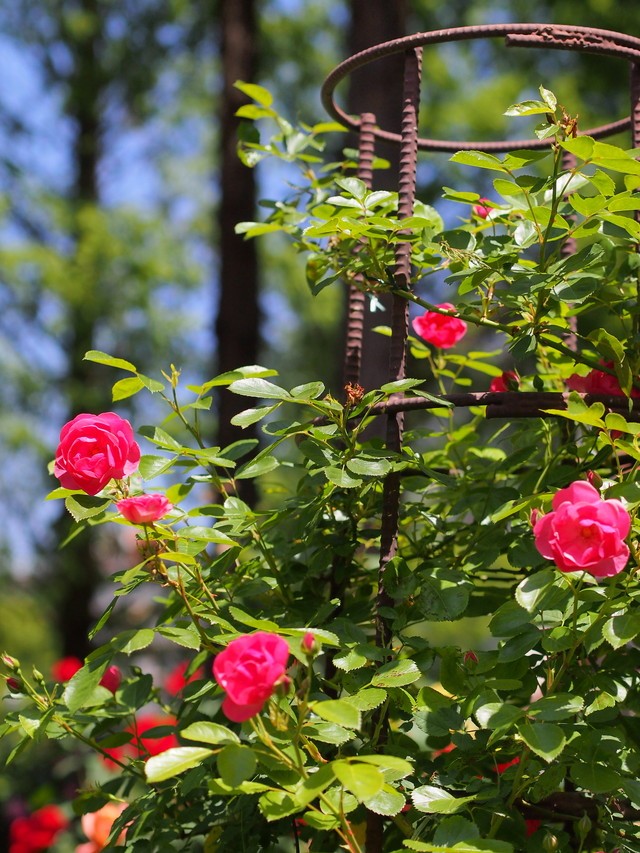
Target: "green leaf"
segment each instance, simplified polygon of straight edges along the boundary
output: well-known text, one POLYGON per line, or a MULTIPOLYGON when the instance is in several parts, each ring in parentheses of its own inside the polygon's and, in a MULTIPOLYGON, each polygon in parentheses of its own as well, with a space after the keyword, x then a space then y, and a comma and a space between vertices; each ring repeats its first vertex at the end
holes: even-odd
POLYGON ((352 793, 360 802, 374 796, 381 791, 385 783, 384 777, 379 769, 374 766, 343 760, 336 760, 331 765, 336 777, 346 789, 352 793))
POLYGON ((383 458, 374 459, 361 457, 357 457, 350 460, 346 463, 348 469, 357 475, 376 477, 381 478, 388 474, 392 467, 390 462, 383 458))
POLYGON ((157 633, 182 647, 194 650, 200 650, 201 639, 196 627, 192 623, 188 627, 162 626, 157 629, 157 633))
POLYGON ((224 747, 217 757, 217 767, 223 782, 233 787, 237 787, 241 783, 248 779, 254 774, 257 764, 257 758, 252 749, 246 746, 232 743, 224 747))
POLYGON ((137 368, 130 362, 123 359, 114 357, 100 351, 95 350, 91 350, 85 353, 84 360, 126 370, 136 374, 137 368))
POLYGON ((68 511, 76 522, 100 515, 112 502, 107 499, 87 495, 77 494, 68 496, 65 500, 65 506, 68 511))
POLYGON ((375 795, 364 800, 364 804, 368 810, 380 815, 392 817, 400 813, 406 804, 405 796, 394 788, 389 785, 384 785, 382 789, 375 795))
POLYGON ((448 577, 442 574, 428 576, 423 575, 420 593, 416 600, 416 607, 425 619, 432 621, 453 621, 460 617, 466 609, 469 601, 470 589, 470 584, 454 577, 448 577))
POLYGON ((152 629, 145 628, 137 630, 133 629, 119 633, 111 642, 113 649, 128 655, 145 648, 149 646, 154 638, 155 634, 152 629))
POLYGON ((230 391, 237 394, 262 399, 270 399, 287 400, 292 399, 288 391, 264 379, 257 377, 241 379, 232 382, 229 386, 230 391))
POLYGON ((453 814, 466 806, 469 802, 473 802, 476 798, 475 795, 464 797, 455 797, 444 789, 429 785, 425 785, 414 789, 411 795, 414 806, 420 811, 429 813, 446 814, 453 814))
POLYGON ((561 727, 548 723, 522 723, 518 728, 521 738, 533 752, 549 763, 561 754, 566 744, 566 739, 561 727))
POLYGON ((364 688, 353 695, 344 697, 343 700, 348 702, 361 711, 367 711, 379 707, 385 700, 387 696, 386 690, 374 688, 364 688))
POLYGON ((403 686, 414 683, 423 675, 414 661, 410 659, 404 659, 397 661, 393 661, 384 665, 378 669, 376 673, 371 680, 371 685, 375 687, 387 688, 403 686))
POLYGON ((634 639, 640 632, 640 614, 636 613, 626 613, 613 615, 604 625, 602 631, 605 638, 615 650, 634 639))
POLYGON ((194 767, 198 766, 205 760, 213 754, 212 750, 199 747, 175 747, 149 758, 145 764, 145 773, 148 783, 156 783, 164 781, 194 767))
POLYGON ((103 657, 101 662, 87 662, 81 669, 77 671, 67 683, 62 696, 63 700, 72 715, 89 703, 108 665, 108 659, 103 657))
POLYGON ((586 161, 591 159, 594 149, 595 142, 593 138, 586 136, 579 136, 572 139, 565 140, 559 142, 560 146, 565 150, 573 154, 579 158, 586 161))
POLYGON ((112 386, 112 400, 115 402, 131 397, 137 393, 146 386, 138 376, 124 378, 118 381, 112 386))
POLYGON ((276 457, 268 455, 258 459, 250 461, 241 467, 234 475, 234 479, 247 479, 260 476, 275 470, 280 464, 276 457))
POLYGON ((571 765, 571 777, 576 784, 590 792, 596 794, 616 791, 620 788, 622 780, 620 774, 603 764, 599 763, 582 763, 578 762, 571 765))
POLYGON ((333 484, 341 488, 354 488, 362 484, 362 480, 358 478, 352 477, 343 469, 334 466, 330 466, 322 469, 327 480, 333 484))
POLYGON ((517 720, 523 717, 524 713, 519 707, 505 703, 493 702, 482 705, 475 712, 475 716, 478 722, 483 728, 494 729, 511 728, 517 720))
POLYGON ((259 800, 259 807, 260 811, 265 818, 269 822, 297 813, 301 808, 292 793, 283 790, 281 791, 270 791, 262 795, 259 800))
POLYGON ((231 537, 214 527, 194 526, 192 527, 185 527, 180 529, 180 538, 192 541, 198 541, 231 546, 236 546, 237 544, 231 537))
POLYGON ((250 98, 263 106, 268 107, 273 103, 273 97, 269 91, 265 88, 256 84, 242 81, 235 81, 234 86, 245 94, 250 98))
MULTIPOLYGON (((513 853, 513 845, 505 841, 497 840, 478 839, 478 840, 458 842, 452 846, 442 846, 414 840, 406 840, 402 843, 409 849, 418 853, 513 853)), ((393 853, 403 853, 403 851, 393 851, 393 853)))
POLYGON ((520 103, 515 104, 509 107, 504 113, 504 115, 512 117, 519 117, 542 114, 548 114, 550 111, 548 104, 541 101, 533 100, 527 100, 520 103))
POLYGON ((352 704, 345 700, 338 699, 311 703, 310 707, 312 711, 326 721, 334 723, 349 729, 359 729, 361 722, 360 711, 352 704))
POLYGON ((140 460, 139 471, 141 477, 145 480, 150 480, 165 472, 173 466, 175 462, 175 458, 170 458, 152 455, 143 455, 140 460))
POLYGON ((205 721, 198 721, 188 726, 180 731, 180 736, 185 739, 197 741, 214 745, 227 744, 239 744, 240 741, 237 735, 231 730, 222 725, 216 723, 205 721))
POLYGON ((582 697, 569 694, 558 694, 554 696, 543 697, 529 706, 528 714, 535 717, 537 720, 550 721, 566 719, 572 717, 581 712, 584 706, 584 701, 582 697))
POLYGON ((502 172, 508 172, 501 160, 493 155, 481 151, 473 150, 468 151, 461 151, 456 153, 450 158, 451 162, 502 172))
POLYGON ((518 604, 530 613, 553 609, 561 604, 566 597, 566 591, 557 586, 557 573, 549 569, 545 569, 527 577, 517 587, 515 597, 518 604))

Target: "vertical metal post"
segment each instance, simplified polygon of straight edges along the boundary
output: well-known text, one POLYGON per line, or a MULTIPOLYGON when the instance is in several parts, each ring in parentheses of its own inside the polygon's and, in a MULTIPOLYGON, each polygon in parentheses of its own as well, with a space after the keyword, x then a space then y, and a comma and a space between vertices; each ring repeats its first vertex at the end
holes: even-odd
MULTIPOLYGON (((631 129, 631 144, 633 148, 640 148, 640 64, 636 63, 631 63, 630 68, 630 95, 631 103, 630 107, 631 129)), ((640 276, 636 284, 636 312, 633 319, 633 327, 636 338, 640 332, 640 276)), ((634 215, 637 222, 640 222, 640 211, 635 211, 634 215)), ((636 251, 640 251, 640 243, 636 243, 636 251)))
MULTIPOLYGON (((359 384, 362 360, 364 319, 366 300, 365 292, 353 284, 350 284, 348 294, 345 357, 343 372, 343 386, 359 384)), ((373 177, 373 163, 375 152, 375 141, 374 130, 376 120, 374 114, 366 112, 361 115, 357 177, 365 183, 368 188, 372 189, 373 177)))
MULTIPOLYGON (((577 337, 577 320, 575 316, 571 316, 568 320, 570 330, 564 337, 564 342, 567 347, 576 353, 578 348, 577 337)), ((577 243, 576 239, 572 237, 568 237, 564 241, 560 249, 561 257, 566 258, 575 253, 577 249, 577 243)), ((575 168, 577 164, 577 160, 574 154, 568 151, 564 150, 562 156, 562 167, 564 171, 569 171, 575 168)), ((565 218, 571 221, 576 217, 571 215, 565 218)))

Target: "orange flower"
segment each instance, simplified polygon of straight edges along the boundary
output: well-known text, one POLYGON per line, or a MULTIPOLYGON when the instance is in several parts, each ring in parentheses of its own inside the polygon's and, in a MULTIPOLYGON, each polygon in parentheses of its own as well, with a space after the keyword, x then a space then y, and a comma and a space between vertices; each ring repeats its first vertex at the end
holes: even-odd
MULTIPOLYGON (((115 821, 122 813, 126 809, 127 805, 123 803, 118 804, 109 802, 96 812, 84 814, 81 819, 82 830, 90 841, 77 847, 75 853, 98 853, 104 849, 115 821)), ((123 843, 126 830, 122 830, 115 843, 123 843)))

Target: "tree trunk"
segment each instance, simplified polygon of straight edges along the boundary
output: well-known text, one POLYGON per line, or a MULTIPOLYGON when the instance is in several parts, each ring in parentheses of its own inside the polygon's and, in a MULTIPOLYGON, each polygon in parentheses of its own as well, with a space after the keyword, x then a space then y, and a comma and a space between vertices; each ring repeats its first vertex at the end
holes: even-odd
MULTIPOLYGON (((218 212, 219 246, 219 301, 215 327, 217 340, 217 371, 223 372, 256 362, 258 357, 260 314, 258 294, 258 260, 255 240, 246 241, 234 231, 237 222, 252 220, 255 216, 256 183, 255 172, 243 165, 237 155, 236 145, 239 120, 234 114, 247 99, 233 84, 239 80, 250 82, 254 79, 257 59, 257 32, 255 0, 221 0, 219 33, 222 64, 222 91, 219 115, 221 141, 220 186, 221 199, 218 212)), ((247 407, 247 398, 232 394, 225 389, 220 392, 218 404, 218 429, 217 442, 223 447, 240 438, 255 437, 255 429, 241 430, 230 423, 232 417, 247 407)), ((243 481, 243 498, 251 503, 255 497, 253 481, 243 481)))

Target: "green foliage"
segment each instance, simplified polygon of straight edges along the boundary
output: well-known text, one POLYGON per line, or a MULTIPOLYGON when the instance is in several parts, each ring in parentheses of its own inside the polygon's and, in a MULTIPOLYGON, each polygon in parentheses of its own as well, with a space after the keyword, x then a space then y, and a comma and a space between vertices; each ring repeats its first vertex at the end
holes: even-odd
POLYGON ((180 850, 279 849, 293 828, 312 849, 363 851, 362 826, 381 826, 383 850, 515 853, 540 849, 553 834, 559 850, 640 849, 638 830, 640 743, 635 724, 638 711, 638 529, 636 384, 639 373, 635 199, 640 180, 635 153, 572 134, 573 123, 546 88, 540 100, 509 108, 512 115, 545 115, 539 134, 553 141, 547 153, 517 151, 500 158, 473 151, 454 156, 459 165, 498 174, 488 216, 473 211, 478 194, 453 188, 445 192, 468 215, 452 230, 426 205, 399 221, 395 194, 372 192, 343 170, 322 167, 318 128, 294 129, 277 115, 266 90, 242 84, 255 103, 246 117, 276 121, 276 137, 266 144, 242 143, 249 160, 273 156, 302 164, 304 179, 294 201, 273 205, 266 226, 244 223, 239 230, 251 237, 281 230, 309 260, 309 284, 315 292, 346 276, 373 297, 386 290, 438 315, 451 312, 418 296, 426 275, 446 274, 456 317, 482 330, 490 343, 484 351, 450 352, 411 335, 410 351, 433 375, 432 394, 421 379, 406 378, 367 392, 352 388, 344 404, 315 380, 287 389, 271 370, 253 364, 184 389, 175 366, 159 381, 144 375, 129 361, 91 350, 86 359, 128 374, 114 383, 114 399, 149 391, 169 408, 165 422, 139 430, 150 446, 135 474, 113 482, 96 498, 57 489, 78 525, 132 527, 114 505, 125 496, 164 485, 174 506, 165 516, 134 526, 140 560, 114 575, 115 599, 124 608, 131 593, 152 589, 158 598, 153 620, 107 636, 112 604, 95 626, 99 644, 64 688, 6 657, 5 676, 19 682, 3 732, 15 745, 9 761, 46 740, 73 739, 117 765, 118 773, 99 786, 103 795, 126 802, 127 850, 180 850), (560 570, 535 547, 531 520, 555 509, 553 495, 589 475, 605 500, 620 501, 631 518, 628 565, 609 576, 560 570), (202 675, 169 703, 138 664, 140 651, 167 643, 198 653, 198 663, 257 631, 275 635, 290 651, 286 671, 273 681, 261 707, 234 723, 222 680, 202 675), (527 392, 556 392, 557 405, 505 423, 488 417, 487 400, 478 394, 462 417, 454 404, 475 379, 501 376, 495 362, 506 339, 519 371, 518 405, 526 406, 527 392), (241 428, 261 421, 267 441, 258 449, 251 440, 213 449, 203 441, 203 425, 213 392, 222 386, 251 402, 234 420, 241 428), (403 396, 432 410, 414 416, 403 449, 392 450, 364 432, 381 405, 403 396), (386 493, 400 490, 397 546, 388 561, 378 559, 386 493), (436 629, 464 619, 486 623, 486 636, 476 649, 456 645, 436 629), (137 737, 131 717, 150 702, 161 703, 177 720, 137 737), (237 497, 239 481, 253 477, 282 497, 250 507, 237 497), (399 243, 408 244, 414 268, 412 289, 398 286, 390 270, 399 243), (578 371, 606 389, 563 395, 578 371), (115 659, 127 670, 114 692, 101 682, 115 659), (570 318, 597 318, 601 328, 584 332, 570 318), (562 168, 563 149, 577 154, 577 166, 562 168), (177 734, 169 747, 153 749, 158 737, 177 734), (566 256, 562 243, 576 237, 578 253, 566 256), (528 838, 532 817, 544 821, 528 838))

